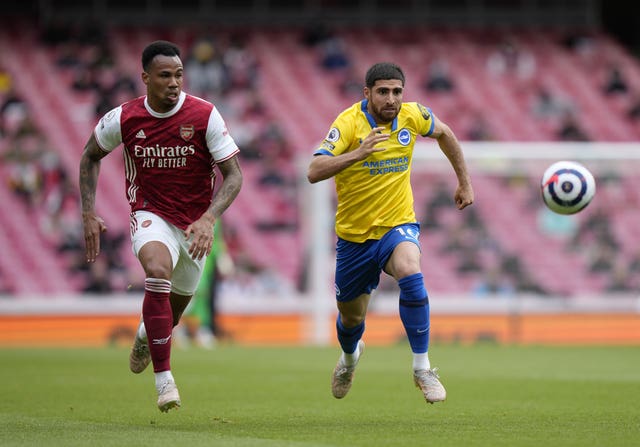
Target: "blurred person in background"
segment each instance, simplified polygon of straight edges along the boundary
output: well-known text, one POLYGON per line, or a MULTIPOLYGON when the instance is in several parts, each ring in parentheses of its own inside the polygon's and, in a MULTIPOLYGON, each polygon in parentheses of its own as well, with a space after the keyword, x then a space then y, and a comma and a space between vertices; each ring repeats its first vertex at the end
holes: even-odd
POLYGON ((418 135, 434 138, 454 169, 458 183, 452 200, 460 210, 473 203, 474 194, 461 147, 454 133, 427 108, 415 102, 403 102, 405 77, 401 67, 391 63, 377 63, 368 70, 365 77, 364 99, 345 110, 335 119, 325 139, 316 150, 308 168, 308 181, 314 183, 334 177, 337 194, 336 231, 337 235, 335 284, 338 313, 336 324, 337 338, 343 350, 332 375, 331 389, 334 397, 343 398, 350 390, 356 366, 364 349, 362 338, 365 328, 365 318, 372 291, 377 288, 382 271, 393 277, 400 287, 399 314, 407 334, 413 355, 413 370, 414 382, 429 403, 446 400, 446 391, 440 382, 435 368, 431 368, 428 352, 430 323, 429 300, 420 268, 421 249, 419 239, 420 228, 414 209, 410 177, 413 149, 418 135))
POLYGON ((146 95, 121 104, 101 118, 85 146, 80 162, 79 178, 87 262, 94 263, 100 252, 100 234, 107 230, 103 219, 95 212, 95 200, 101 159, 123 143, 125 164, 126 192, 131 208, 130 222, 132 247, 145 272, 144 294, 141 323, 138 329, 130 356, 130 370, 140 374, 152 361, 158 398, 157 404, 162 413, 181 405, 181 401, 171 370, 170 359, 172 331, 197 288, 214 236, 214 225, 238 194, 242 183, 242 174, 238 161, 239 150, 216 107, 211 103, 182 92, 184 71, 179 48, 171 42, 157 41, 148 45, 142 52, 142 80, 146 87, 146 95), (214 196, 216 166, 224 177, 214 196))
POLYGON ((511 36, 505 36, 500 40, 489 54, 486 61, 486 68, 490 75, 496 78, 504 76, 511 77, 520 81, 528 81, 533 79, 537 70, 537 63, 535 55, 526 47, 521 45, 511 36))
POLYGON ((620 94, 626 94, 629 89, 627 81, 620 67, 615 64, 613 64, 607 67, 606 79, 603 84, 602 90, 605 95, 620 94))
POLYGON ((194 44, 185 67, 187 71, 190 75, 189 80, 189 89, 196 95, 205 99, 222 95, 226 92, 229 82, 228 76, 228 71, 223 62, 223 55, 220 50, 219 47, 213 39, 203 37, 197 40, 194 44))
POLYGON ((214 238, 210 254, 207 259, 201 280, 192 300, 184 313, 183 321, 185 334, 179 334, 196 346, 210 349, 214 347, 218 339, 228 336, 220 325, 218 319, 218 299, 220 284, 224 277, 232 274, 234 267, 233 262, 227 250, 221 227, 221 220, 217 220, 214 226, 214 238))
POLYGON ((441 58, 443 59, 436 59, 429 64, 427 73, 423 84, 426 91, 431 93, 440 92, 451 92, 455 90, 455 86, 451 74, 449 65, 447 59, 441 58))

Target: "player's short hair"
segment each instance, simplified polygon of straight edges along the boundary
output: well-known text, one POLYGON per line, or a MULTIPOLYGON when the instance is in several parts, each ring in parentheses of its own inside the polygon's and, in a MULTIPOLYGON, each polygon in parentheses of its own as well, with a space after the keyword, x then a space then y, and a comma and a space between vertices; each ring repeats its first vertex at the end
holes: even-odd
POLYGON ((370 67, 365 76, 365 87, 372 88, 377 80, 401 80, 403 87, 405 83, 405 77, 401 68, 396 64, 388 62, 379 62, 370 67))
POLYGON ((171 57, 176 56, 180 57, 180 50, 178 46, 171 42, 162 40, 158 40, 151 43, 143 50, 142 55, 142 66, 144 71, 148 71, 149 66, 152 60, 158 55, 168 56, 171 57))

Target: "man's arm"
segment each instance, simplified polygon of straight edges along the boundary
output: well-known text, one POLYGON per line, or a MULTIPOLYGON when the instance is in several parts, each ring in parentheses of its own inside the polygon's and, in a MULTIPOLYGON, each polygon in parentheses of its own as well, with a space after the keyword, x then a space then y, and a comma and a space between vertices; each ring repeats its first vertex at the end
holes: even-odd
POLYGON ((215 219, 219 218, 235 199, 240 191, 243 181, 243 175, 238 160, 238 156, 236 155, 231 158, 219 164, 218 165, 223 177, 223 182, 219 190, 213 200, 208 212, 212 214, 215 219))
POLYGON ((101 149, 97 143, 93 133, 85 145, 81 158, 79 170, 79 186, 81 198, 82 214, 87 262, 93 262, 100 251, 100 233, 106 231, 106 227, 102 218, 95 214, 95 202, 101 159, 108 153, 101 149))
POLYGON ((329 178, 357 162, 366 159, 371 153, 383 151, 386 148, 376 148, 375 145, 388 139, 390 135, 379 133, 384 127, 377 127, 372 129, 371 133, 365 138, 359 148, 336 156, 320 155, 314 156, 308 168, 307 178, 310 183, 315 183, 329 178))
POLYGON ((241 188, 243 180, 243 176, 239 164, 237 154, 231 158, 222 162, 217 165, 223 177, 223 183, 213 199, 210 207, 200 218, 188 226, 185 230, 185 237, 189 237, 192 233, 194 236, 189 251, 193 259, 199 259, 210 254, 214 235, 214 226, 216 221, 231 204, 237 196, 241 188))
POLYGON ((457 138, 449 126, 435 118, 435 127, 430 137, 436 139, 440 148, 450 162, 458 179, 458 186, 455 193, 454 199, 458 209, 462 209, 474 202, 474 194, 469 174, 461 146, 457 138))

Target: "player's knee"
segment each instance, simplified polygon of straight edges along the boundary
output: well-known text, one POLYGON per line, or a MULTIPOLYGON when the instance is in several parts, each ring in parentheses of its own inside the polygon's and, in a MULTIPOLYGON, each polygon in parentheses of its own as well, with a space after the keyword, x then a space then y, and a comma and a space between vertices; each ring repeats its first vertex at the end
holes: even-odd
POLYGON ((421 272, 419 258, 405 257, 401 258, 399 257, 391 260, 386 266, 385 270, 397 280, 411 276, 421 272))
POLYGON ((154 278, 170 280, 172 271, 171 266, 158 262, 151 260, 150 259, 143 267, 147 278, 154 278))
POLYGON ((363 294, 358 297, 350 301, 338 303, 338 309, 340 313, 340 317, 342 322, 345 327, 350 328, 358 326, 365 320, 370 296, 366 294, 363 294))
POLYGON ((397 246, 385 266, 384 270, 398 280, 421 272, 420 255, 419 247, 413 243, 409 242, 403 242, 397 246))
POLYGON ((343 313, 342 312, 340 317, 342 323, 345 328, 352 328, 357 326, 361 324, 365 319, 365 312, 361 312, 355 313, 351 312, 347 314, 343 313))

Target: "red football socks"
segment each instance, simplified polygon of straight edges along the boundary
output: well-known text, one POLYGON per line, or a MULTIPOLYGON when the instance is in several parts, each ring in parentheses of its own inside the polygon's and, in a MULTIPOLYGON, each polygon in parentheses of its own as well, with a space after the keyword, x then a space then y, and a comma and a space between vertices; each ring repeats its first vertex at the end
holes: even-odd
POLYGON ((142 308, 142 314, 147 335, 150 353, 155 372, 168 371, 170 367, 171 338, 173 326, 173 316, 169 298, 171 286, 171 281, 163 279, 153 278, 147 278, 145 281, 145 293, 142 308))

